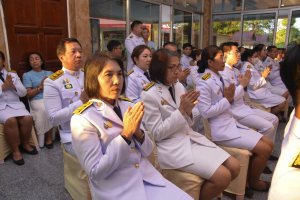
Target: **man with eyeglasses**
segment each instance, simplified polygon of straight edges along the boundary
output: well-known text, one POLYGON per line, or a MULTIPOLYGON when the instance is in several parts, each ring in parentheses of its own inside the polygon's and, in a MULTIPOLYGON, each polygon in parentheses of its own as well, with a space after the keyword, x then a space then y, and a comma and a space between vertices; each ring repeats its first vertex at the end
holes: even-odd
MULTIPOLYGON (((238 69, 239 70, 240 70, 244 63, 243 60, 242 62, 240 58, 238 62, 238 63, 233 66, 238 69)), ((245 52, 245 48, 243 47, 238 47, 238 48, 240 55, 244 53, 245 52)))
MULTIPOLYGON (((245 104, 244 94, 252 76, 250 70, 248 70, 243 74, 238 75, 234 70, 233 65, 237 63, 240 58, 240 53, 237 47, 237 43, 231 42, 227 42, 220 45, 226 59, 225 70, 219 72, 224 80, 225 87, 228 87, 233 82, 236 86, 235 94, 234 98, 234 102, 231 106, 233 116, 239 123, 248 127, 256 129, 260 133, 265 136, 270 138, 274 143, 278 125, 278 118, 274 115, 270 113, 263 111, 259 109, 253 109, 249 106, 245 104)), ((267 167, 266 167, 263 173, 267 173, 268 174, 273 172, 267 167)), ((278 158, 271 156, 271 159, 277 160, 278 158)))

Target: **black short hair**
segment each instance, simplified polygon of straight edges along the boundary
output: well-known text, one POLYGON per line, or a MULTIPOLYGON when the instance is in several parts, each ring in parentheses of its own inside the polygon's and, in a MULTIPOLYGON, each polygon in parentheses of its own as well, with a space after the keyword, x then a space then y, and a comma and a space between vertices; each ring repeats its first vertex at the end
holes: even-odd
POLYGON ((273 49, 278 47, 274 46, 268 46, 267 50, 269 51, 267 52, 272 52, 273 49))
MULTIPOLYGON (((86 93, 89 99, 100 99, 100 93, 99 95, 100 87, 98 80, 98 76, 104 68, 107 62, 110 60, 116 61, 122 70, 123 71, 124 70, 123 63, 121 59, 110 52, 106 51, 107 52, 96 53, 90 56, 86 61, 84 67, 84 84, 86 93)), ((126 87, 125 82, 125 77, 123 73, 123 87, 121 93, 123 94, 125 91, 126 87)))
POLYGON ((242 48, 246 49, 245 48, 241 46, 237 48, 239 49, 237 50, 241 51, 242 48))
POLYGON ((149 33, 149 29, 147 28, 143 28, 143 30, 148 30, 149 33))
POLYGON ((192 52, 190 56, 193 60, 194 62, 196 60, 196 56, 200 56, 202 52, 202 49, 197 49, 193 51, 192 52))
POLYGON ((263 44, 259 44, 254 47, 255 52, 261 52, 263 48, 265 45, 263 44))
POLYGON ((135 65, 136 65, 136 63, 134 59, 134 57, 139 58, 140 54, 146 49, 148 49, 151 53, 151 51, 149 47, 145 45, 139 45, 135 47, 132 53, 131 58, 135 65))
POLYGON ((165 80, 167 72, 167 70, 169 66, 170 59, 173 57, 177 57, 179 59, 178 55, 176 52, 166 49, 159 49, 153 54, 150 66, 149 68, 149 72, 151 80, 157 83, 159 82, 165 85, 165 80))
POLYGON ((113 50, 114 49, 118 47, 118 46, 122 44, 117 40, 112 40, 108 42, 107 47, 108 51, 112 52, 113 50))
MULTIPOLYGON (((1 50, 0 52, 0 57, 2 58, 3 62, 5 61, 5 57, 3 52, 1 50)), ((4 68, 4 63, 3 66, 4 68)))
POLYGON ((222 49, 216 45, 210 45, 206 47, 202 50, 201 58, 202 59, 198 61, 197 64, 199 66, 198 71, 198 73, 204 73, 205 69, 207 69, 209 67, 208 64, 208 60, 214 60, 214 59, 219 52, 223 50, 222 49))
POLYGON ((65 45, 65 44, 75 42, 79 44, 82 49, 81 43, 80 45, 79 41, 75 38, 65 38, 61 40, 60 41, 57 47, 57 55, 59 58, 59 55, 64 55, 66 50, 65 45))
POLYGON ((238 47, 238 43, 236 42, 225 42, 221 44, 220 48, 222 49, 223 53, 226 53, 231 51, 232 47, 233 46, 234 46, 238 47))
POLYGON ((300 55, 300 44, 297 44, 299 45, 295 45, 292 49, 290 49, 286 55, 285 59, 281 62, 280 63, 280 75, 283 82, 287 88, 289 92, 292 97, 294 106, 296 107, 299 106, 300 84, 300 55))
POLYGON ((244 61, 242 62, 247 61, 248 57, 252 57, 253 55, 256 51, 253 49, 246 49, 245 51, 241 56, 241 61, 244 61))
POLYGON ((136 20, 132 22, 131 26, 131 30, 133 30, 136 25, 142 24, 142 22, 137 20, 136 20))
POLYGON ((32 70, 32 66, 30 64, 30 56, 34 54, 38 55, 40 58, 42 62, 41 69, 45 69, 45 63, 43 59, 43 58, 40 53, 36 52, 33 52, 29 53, 27 60, 27 65, 29 70, 32 70))
POLYGON ((173 42, 166 42, 168 43, 164 43, 163 48, 164 48, 168 45, 169 45, 173 46, 177 48, 176 44, 173 42))
POLYGON ((192 50, 192 45, 190 43, 186 43, 183 45, 183 49, 188 48, 186 47, 190 47, 192 50))

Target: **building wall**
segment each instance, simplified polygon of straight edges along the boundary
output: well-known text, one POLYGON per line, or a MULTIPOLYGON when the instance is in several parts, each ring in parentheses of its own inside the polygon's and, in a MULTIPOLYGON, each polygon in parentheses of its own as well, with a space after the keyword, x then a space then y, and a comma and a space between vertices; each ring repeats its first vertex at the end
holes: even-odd
POLYGON ((5 68, 9 69, 8 65, 8 61, 6 49, 7 46, 5 45, 7 45, 5 41, 4 32, 4 25, 2 19, 3 21, 2 16, 1 14, 0 17, 0 52, 1 50, 4 54, 6 60, 5 61, 5 68))
POLYGON ((204 0, 203 17, 203 35, 202 40, 203 38, 202 44, 202 48, 204 48, 210 44, 211 26, 211 6, 212 0, 204 0))

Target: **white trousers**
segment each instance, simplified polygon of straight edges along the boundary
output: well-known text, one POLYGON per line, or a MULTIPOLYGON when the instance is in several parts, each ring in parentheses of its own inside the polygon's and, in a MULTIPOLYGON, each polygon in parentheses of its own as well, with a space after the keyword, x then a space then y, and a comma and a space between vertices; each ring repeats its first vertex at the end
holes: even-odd
POLYGON ((67 152, 76 157, 77 157, 76 153, 73 147, 72 142, 67 142, 69 143, 64 143, 64 147, 67 152))
POLYGON ((279 122, 278 117, 273 114, 259 109, 253 108, 252 108, 256 115, 250 115, 241 119, 237 120, 240 124, 247 126, 247 127, 257 129, 258 132, 265 136, 269 138, 273 141, 273 144, 275 142, 276 134, 279 122))

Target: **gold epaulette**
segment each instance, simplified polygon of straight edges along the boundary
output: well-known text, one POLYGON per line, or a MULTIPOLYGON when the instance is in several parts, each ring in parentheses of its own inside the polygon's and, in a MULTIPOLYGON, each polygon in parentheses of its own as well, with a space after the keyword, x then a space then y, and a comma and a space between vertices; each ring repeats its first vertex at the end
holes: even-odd
POLYGON ((292 160, 289 164, 289 168, 290 167, 300 168, 300 148, 299 148, 296 154, 292 160))
POLYGON ((10 70, 8 69, 5 71, 13 73, 18 73, 14 70, 10 70))
POLYGON ((206 81, 211 75, 211 73, 206 73, 203 77, 202 75, 202 79, 206 81))
POLYGON ((82 72, 84 72, 84 66, 82 66, 81 69, 82 72))
POLYGON ((127 98, 121 97, 118 98, 125 101, 126 101, 132 102, 133 104, 133 101, 127 98))
POLYGON ((131 34, 130 38, 132 39, 133 37, 131 34))
POLYGON ((181 54, 180 58, 184 57, 182 56, 181 54))
POLYGON ((153 82, 151 82, 144 87, 143 88, 144 91, 146 91, 152 87, 155 83, 156 82, 151 81, 153 82))
POLYGON ((90 106, 93 104, 93 101, 88 101, 88 102, 84 104, 78 108, 72 113, 74 114, 78 114, 79 115, 90 106))
POLYGON ((129 76, 132 72, 133 74, 134 70, 129 71, 126 75, 127 76, 129 76))
POLYGON ((64 74, 64 71, 63 70, 59 70, 57 71, 53 74, 49 76, 50 79, 55 80, 64 74))
POLYGON ((193 66, 196 66, 197 64, 198 63, 194 63, 193 66))

